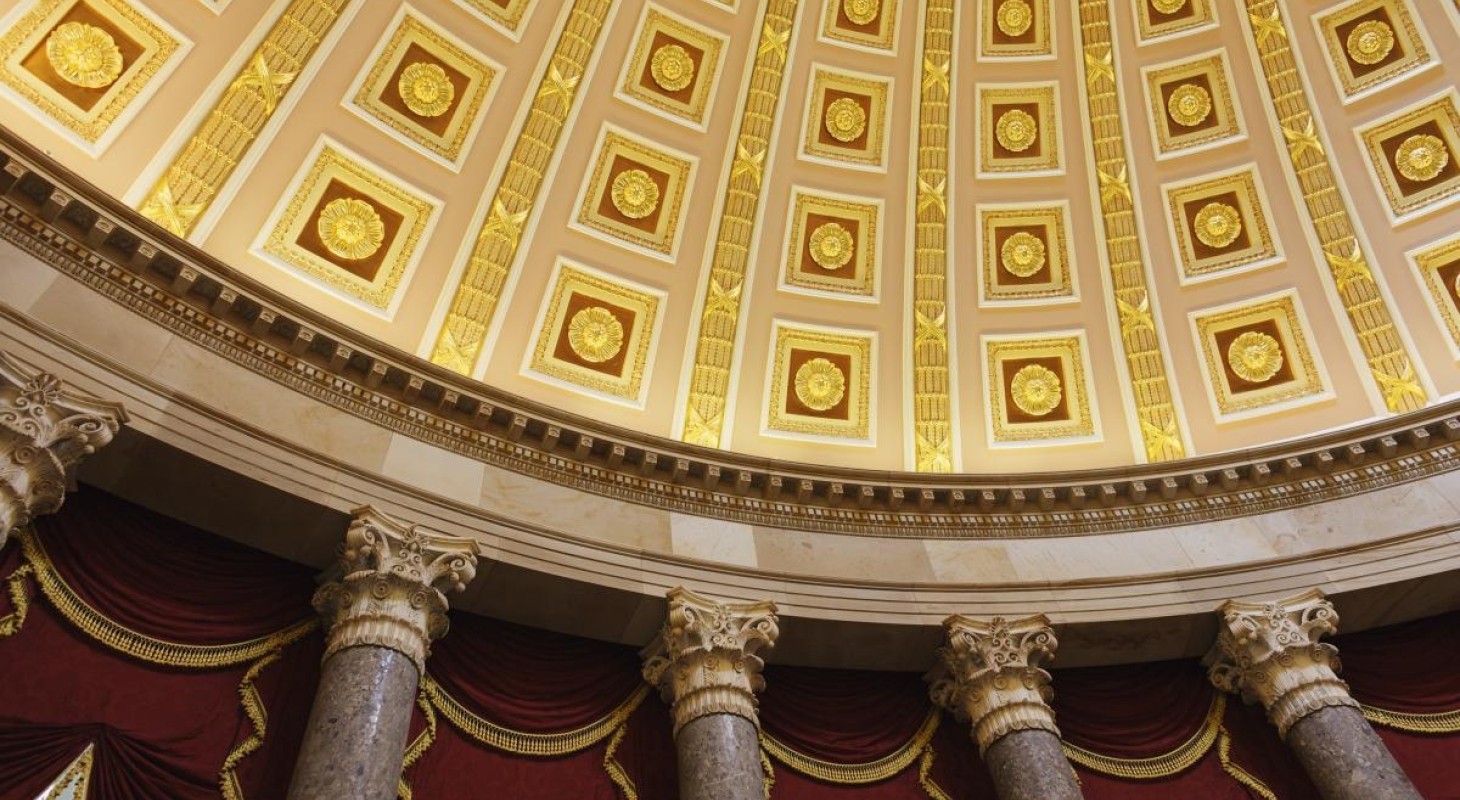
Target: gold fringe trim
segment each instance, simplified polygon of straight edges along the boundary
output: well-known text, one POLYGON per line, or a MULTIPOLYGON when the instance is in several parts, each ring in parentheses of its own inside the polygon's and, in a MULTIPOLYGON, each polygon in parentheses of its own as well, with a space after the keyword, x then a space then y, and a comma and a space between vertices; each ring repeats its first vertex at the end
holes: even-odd
POLYGON ((0 639, 15 635, 23 626, 28 613, 30 596, 26 584, 26 578, 32 575, 34 568, 30 563, 23 563, 6 578, 6 588, 14 610, 0 620, 0 639))
POLYGON ((935 758, 934 749, 930 746, 925 746, 922 750, 919 760, 919 767, 918 776, 920 785, 932 800, 952 800, 950 796, 938 785, 931 775, 931 771, 935 758))
POLYGON ((267 710, 254 682, 265 668, 279 660, 282 655, 284 644, 255 661, 246 672, 239 685, 240 704, 253 727, 253 732, 229 752, 220 771, 220 790, 224 800, 243 800, 244 794, 235 769, 239 762, 262 746, 267 734, 267 710))
POLYGON ((1100 774, 1127 779, 1146 780, 1169 777, 1187 770, 1207 754, 1217 739, 1226 705, 1225 696, 1220 693, 1214 693, 1209 709, 1200 727, 1187 741, 1168 753, 1146 758, 1118 758, 1104 755, 1064 742, 1062 746, 1068 759, 1073 762, 1100 774))
POLYGON ((1412 713, 1387 710, 1367 705, 1361 705, 1363 716, 1372 723, 1400 731, 1430 734, 1447 734, 1460 732, 1460 710, 1455 710, 1436 713, 1412 713))
POLYGON ((616 758, 616 752, 625 737, 627 730, 627 725, 626 721, 616 728, 606 748, 604 760, 604 767, 611 780, 620 790, 625 800, 638 800, 636 788, 631 779, 616 758))
POLYGON ((1230 756, 1231 737, 1224 725, 1219 726, 1218 747, 1219 757, 1222 768, 1240 784, 1252 791, 1265 800, 1278 800, 1277 796, 1261 781, 1233 761, 1230 756))
POLYGON ((765 800, 770 800, 771 794, 776 781, 774 767, 764 748, 758 749, 760 763, 763 774, 763 792, 765 800))
POLYGON ((861 785, 883 781, 900 773, 915 761, 931 740, 938 727, 941 715, 936 709, 930 712, 910 739, 891 754, 867 763, 843 764, 822 760, 798 752, 766 733, 761 733, 761 745, 764 751, 781 763, 800 773, 825 782, 847 785, 861 785))
POLYGON ((416 705, 422 710, 425 720, 425 728, 407 747, 404 752, 401 772, 396 792, 401 800, 413 800, 413 788, 406 776, 407 770, 422 757, 434 743, 437 733, 437 718, 424 687, 418 690, 416 705))
POLYGON ((269 635, 242 642, 219 645, 190 645, 159 640, 129 629, 108 618, 88 604, 65 583, 50 561, 38 537, 31 530, 21 529, 16 532, 26 559, 34 569, 34 578, 49 601, 68 621, 96 640, 118 651, 143 661, 167 666, 200 669, 219 668, 257 660, 307 635, 317 627, 317 620, 312 617, 269 635))
POLYGON ((622 725, 649 694, 649 686, 641 685, 621 704, 601 719, 576 730, 547 734, 516 731, 493 723, 466 709, 429 676, 422 677, 422 690, 435 708, 441 712, 454 726, 478 741, 500 750, 520 755, 543 757, 556 757, 576 753, 606 738, 622 725))

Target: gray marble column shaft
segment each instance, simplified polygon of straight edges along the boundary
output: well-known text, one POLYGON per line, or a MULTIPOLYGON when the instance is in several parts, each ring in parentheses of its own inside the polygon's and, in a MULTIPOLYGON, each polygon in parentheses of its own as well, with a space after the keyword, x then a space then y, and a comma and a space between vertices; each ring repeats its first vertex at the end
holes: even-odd
POLYGON ((416 667, 407 656, 383 647, 359 646, 340 650, 329 657, 322 666, 318 690, 288 794, 289 800, 318 800, 322 798, 350 798, 354 800, 394 800, 419 678, 416 667))
POLYGON ((1082 796, 1074 773, 1064 754, 1058 737, 1045 730, 1034 729, 1010 732, 990 745, 983 757, 992 777, 998 797, 1002 800, 1081 800, 1082 796))
POLYGON ((1421 796, 1359 710, 1345 706, 1331 706, 1317 710, 1294 723, 1287 733, 1287 742, 1325 800, 1422 800, 1421 796))
POLYGON ((703 716, 686 723, 675 736, 679 775, 680 800, 764 800, 764 776, 760 761, 758 733, 754 724, 740 716, 722 713, 703 716))

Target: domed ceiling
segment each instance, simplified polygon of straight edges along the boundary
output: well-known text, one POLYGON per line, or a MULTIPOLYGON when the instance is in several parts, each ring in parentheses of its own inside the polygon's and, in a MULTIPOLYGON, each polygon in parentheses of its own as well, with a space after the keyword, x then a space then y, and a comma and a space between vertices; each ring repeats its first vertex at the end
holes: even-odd
POLYGON ((1123 465, 1243 448, 1419 408, 1460 390, 1460 114, 1450 53, 1460 52, 1460 0, 659 0, 331 0, 127 2, 123 0, 24 0, 0 19, 0 120, 142 214, 245 273, 369 335, 508 392, 645 433, 762 456, 875 469, 1001 473, 1123 465))

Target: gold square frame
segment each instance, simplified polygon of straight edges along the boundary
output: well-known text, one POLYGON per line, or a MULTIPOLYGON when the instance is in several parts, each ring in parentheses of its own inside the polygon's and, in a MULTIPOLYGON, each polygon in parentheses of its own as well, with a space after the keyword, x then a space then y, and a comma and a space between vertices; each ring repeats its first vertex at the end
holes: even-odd
POLYGON ((770 387, 764 427, 766 433, 838 441, 850 444, 870 444, 872 440, 873 383, 871 373, 876 350, 875 333, 794 325, 776 319, 768 378, 770 387), (816 359, 828 361, 843 374, 843 394, 830 409, 818 410, 806 405, 793 385, 799 372, 816 359))
POLYGON ((1060 132, 1058 126, 1058 88, 1052 83, 1033 84, 980 84, 977 88, 979 112, 979 153, 978 168, 980 177, 1021 177, 1033 174, 1055 174, 1061 170, 1060 132), (1001 131, 1014 116, 1014 112, 1022 112, 1035 120, 1035 131, 1031 141, 1018 150, 1009 150, 1005 142, 1021 145, 1021 141, 1001 131))
POLYGON ((683 204, 695 163, 693 158, 632 137, 627 132, 606 125, 601 134, 593 166, 583 189, 574 226, 618 244, 626 244, 659 259, 671 259, 678 239, 683 204), (659 191, 655 207, 640 218, 629 218, 613 201, 614 181, 627 171, 639 171, 649 176, 659 191))
POLYGON ((803 136, 802 157, 834 164, 881 171, 885 168, 886 132, 891 86, 890 82, 866 76, 814 67, 803 136), (828 119, 833 105, 843 101, 851 102, 861 109, 863 120, 861 132, 849 141, 841 141, 830 131, 828 119))
POLYGON ((373 313, 389 318, 399 303, 406 277, 418 259, 440 203, 323 136, 284 196, 288 199, 275 211, 255 252, 275 263, 298 272, 373 313), (318 218, 327 194, 338 192, 366 201, 376 210, 399 219, 387 228, 374 276, 366 277, 351 271, 349 263, 326 256, 308 245, 308 226, 318 226, 318 218))
POLYGON ((539 314, 538 333, 526 367, 531 373, 553 379, 573 389, 591 393, 641 408, 652 349, 657 339, 661 306, 666 296, 662 291, 628 281, 565 259, 560 259, 551 280, 552 287, 539 314), (574 320, 594 308, 608 312, 618 321, 621 338, 619 347, 609 356, 572 342, 574 320))
POLYGON ((1027 336, 981 337, 988 394, 988 423, 992 445, 1049 444, 1087 442, 1098 438, 1093 401, 1088 382, 1089 364, 1083 332, 1069 331, 1027 336), (1020 390, 1029 391, 1020 376, 1043 380, 1047 387, 1049 373, 1054 373, 1060 393, 1052 405, 1049 392, 1015 396, 1020 390))
POLYGON ((715 92, 726 38, 701 28, 654 5, 646 5, 632 54, 627 63, 618 91, 620 96, 631 102, 664 115, 677 122, 683 122, 698 130, 704 130, 707 109, 715 92), (686 86, 678 87, 676 78, 661 73, 664 67, 655 67, 656 60, 667 59, 675 53, 665 48, 678 47, 694 66, 686 86))
POLYGON ((1136 6, 1139 40, 1143 43, 1182 34, 1192 33, 1215 25, 1217 21, 1213 0, 1183 0, 1170 13, 1163 11, 1161 0, 1134 0, 1136 6))
POLYGON ((845 45, 884 52, 895 50, 899 0, 826 0, 820 37, 825 40, 845 45), (858 18, 865 18, 867 12, 862 6, 869 4, 876 8, 876 16, 860 25, 853 18, 853 13, 858 18))
POLYGON ((1453 238, 1409 255, 1421 275, 1428 294, 1431 308, 1448 332, 1450 348, 1456 359, 1460 361, 1460 238, 1453 238))
POLYGON ((1429 46, 1415 20, 1407 0, 1356 0, 1314 19, 1328 56, 1335 81, 1347 103, 1412 75, 1435 62, 1429 46), (1387 36, 1387 53, 1380 55, 1380 50, 1366 52, 1358 40, 1366 33, 1382 48, 1387 36))
POLYGON ((1454 89, 1360 130, 1358 134, 1369 159, 1372 172, 1379 183, 1395 221, 1429 212, 1450 204, 1460 193, 1460 118, 1454 89), (1415 135, 1434 136, 1446 149, 1447 163, 1434 178, 1427 180, 1412 180, 1401 172, 1397 162, 1404 143, 1415 135))
POLYGON ((1077 301, 1074 271, 1068 241, 1069 209, 1067 204, 1015 205, 981 205, 977 207, 980 262, 980 305, 1046 303, 1056 300, 1077 301), (1042 264, 1032 273, 1021 275, 1016 272, 1027 272, 1031 267, 1014 261, 1019 242, 1016 238, 1020 233, 1035 237, 1042 247, 1042 264), (1004 253, 1006 247, 1011 248, 1008 259, 1004 253))
POLYGON ((1275 234, 1270 224, 1255 169, 1246 169, 1189 183, 1164 186, 1168 220, 1184 282, 1227 274, 1242 268, 1255 269, 1277 263, 1280 257, 1275 234), (1197 227, 1209 217, 1221 219, 1221 207, 1237 214, 1238 230, 1215 235, 1197 227), (1230 242, 1222 245, 1223 237, 1233 236, 1230 242), (1202 215, 1214 205, 1220 207, 1202 215))
MULTIPOLYGON (((19 96, 45 119, 76 139, 89 155, 98 156, 119 132, 121 123, 137 112, 145 97, 160 85, 160 78, 178 64, 174 59, 191 45, 157 16, 123 0, 35 0, 26 11, 18 7, 9 28, 0 37, 0 85, 19 96), (48 59, 46 44, 54 32, 63 24, 77 24, 100 30, 112 39, 123 62, 109 82, 93 88, 62 76, 48 59)), ((82 78, 83 83, 93 83, 99 78, 82 78)))
POLYGON ((1157 149, 1157 158, 1164 158, 1245 138, 1245 132, 1232 88, 1232 83, 1224 51, 1220 50, 1173 64, 1157 65, 1142 70, 1148 103, 1148 111, 1157 149), (1198 114, 1188 114, 1175 110, 1183 106, 1177 100, 1177 95, 1197 91, 1205 94, 1206 112, 1198 121, 1188 124, 1185 120, 1197 119, 1198 114))
POLYGON ((1202 367, 1219 420, 1232 420, 1285 409, 1330 397, 1316 356, 1310 346, 1296 294, 1290 291, 1252 301, 1191 312, 1190 316, 1202 367), (1267 377, 1260 380, 1244 379, 1232 364, 1238 338, 1250 332, 1260 334, 1276 342, 1282 363, 1267 377))
POLYGON ((407 6, 402 6, 390 28, 391 32, 376 49, 350 92, 349 107, 406 145, 457 170, 485 117, 484 111, 493 93, 501 67, 444 30, 441 26, 417 14, 407 6), (453 97, 445 109, 430 116, 416 113, 401 98, 399 85, 403 71, 416 63, 430 64, 443 70, 453 85, 453 97), (436 120, 445 116, 449 121, 444 126, 436 120), (405 62, 413 53, 419 61, 405 62))
POLYGON ((522 24, 535 3, 542 0, 504 0, 500 3, 496 0, 454 0, 455 3, 498 29, 515 42, 519 37, 522 24))
POLYGON ((881 203, 875 200, 812 192, 799 188, 793 188, 786 261, 782 273, 782 288, 791 291, 803 291, 845 299, 876 302, 880 254, 880 231, 881 203), (854 248, 849 263, 833 268, 834 264, 824 264, 811 249, 811 243, 823 225, 835 224, 850 236, 854 248))
POLYGON ((980 0, 980 57, 986 59, 1046 59, 1054 56, 1050 0, 980 0))

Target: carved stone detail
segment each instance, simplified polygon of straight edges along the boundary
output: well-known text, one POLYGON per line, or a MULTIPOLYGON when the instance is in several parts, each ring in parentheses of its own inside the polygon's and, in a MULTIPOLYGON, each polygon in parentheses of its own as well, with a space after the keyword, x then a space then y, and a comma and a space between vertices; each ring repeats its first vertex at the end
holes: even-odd
POLYGON ((1050 674, 1039 666, 1054 657, 1058 643, 1044 614, 1011 621, 998 617, 987 623, 956 614, 945 619, 946 645, 938 649, 939 662, 927 676, 933 702, 954 714, 959 720, 970 722, 981 754, 1006 734, 1023 730, 1043 730, 1059 736, 1051 706, 1050 674))
POLYGON ((756 693, 764 687, 762 652, 770 652, 778 636, 777 607, 772 601, 726 605, 696 594, 679 586, 667 592, 669 607, 667 619, 658 636, 641 652, 644 659, 643 675, 650 684, 659 688, 665 701, 672 704, 675 734, 691 721, 712 714, 730 714, 740 716, 759 726, 756 693))
POLYGON ((4 544, 10 532, 37 517, 60 509, 67 486, 73 482, 75 468, 87 456, 109 443, 127 418, 122 405, 81 397, 65 390, 60 379, 50 373, 29 371, 0 351, 0 547, 4 544))
POLYGON ((344 648, 366 645, 387 648, 407 656, 421 672, 432 642, 445 634, 448 628, 446 592, 461 591, 475 577, 479 552, 476 541, 417 530, 417 526, 403 524, 368 506, 355 510, 340 553, 337 577, 320 587, 312 601, 329 628, 324 660, 344 648))
POLYGON ((1303 717, 1329 705, 1358 708, 1358 704, 1349 694, 1347 685, 1336 676, 1341 667, 1336 647, 1317 640, 1337 631, 1338 615, 1320 590, 1314 589, 1298 595, 1267 603, 1228 601, 1219 609, 1221 620, 1218 638, 1205 660, 1211 682, 1220 689, 1241 694, 1247 703, 1260 702, 1284 739, 1290 728, 1303 717))

